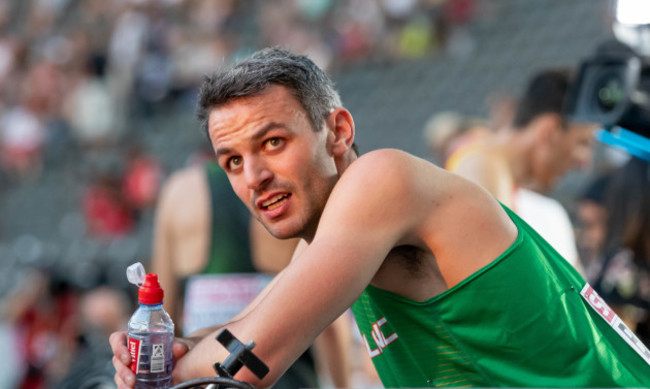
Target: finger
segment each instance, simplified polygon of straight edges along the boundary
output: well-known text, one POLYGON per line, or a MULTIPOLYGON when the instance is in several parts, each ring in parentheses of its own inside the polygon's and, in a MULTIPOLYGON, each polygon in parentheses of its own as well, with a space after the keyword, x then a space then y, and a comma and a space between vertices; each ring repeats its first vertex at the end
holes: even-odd
POLYGON ((112 361, 112 363, 117 374, 118 373, 119 373, 123 367, 125 365, 115 356, 113 356, 112 361))
POLYGON ((113 364, 116 370, 121 370, 119 369, 123 367, 127 368, 130 368, 131 362, 131 358, 129 354, 127 353, 118 353, 113 356, 113 364))
POLYGON ((126 332, 122 331, 118 331, 120 332, 113 332, 109 337, 109 344, 114 352, 116 348, 120 349, 118 348, 126 347, 126 332))
POLYGON ((114 366, 116 371, 115 377, 115 381, 118 386, 118 388, 120 384, 125 388, 133 388, 135 381, 135 375, 129 367, 125 365, 119 360, 114 356, 112 360, 114 366))
POLYGON ((129 388, 124 382, 118 374, 115 374, 114 379, 117 389, 129 389, 129 388))
POLYGON ((132 372, 129 366, 127 366, 120 360, 115 356, 113 356, 112 361, 114 367, 117 375, 123 376, 127 371, 132 373, 132 372))
POLYGON ((131 361, 131 357, 126 346, 126 332, 115 332, 110 335, 109 340, 110 345, 113 352, 114 356, 118 357, 121 362, 126 366, 130 366, 131 361))
POLYGON ((183 342, 181 342, 175 341, 173 345, 172 352, 174 360, 176 360, 184 356, 189 350, 189 349, 188 345, 183 342))
POLYGON ((117 374, 116 375, 114 379, 118 389, 132 389, 134 388, 135 378, 129 379, 125 379, 117 374))
POLYGON ((114 376, 114 381, 117 387, 117 389, 121 389, 126 388, 126 386, 118 374, 116 373, 114 376))

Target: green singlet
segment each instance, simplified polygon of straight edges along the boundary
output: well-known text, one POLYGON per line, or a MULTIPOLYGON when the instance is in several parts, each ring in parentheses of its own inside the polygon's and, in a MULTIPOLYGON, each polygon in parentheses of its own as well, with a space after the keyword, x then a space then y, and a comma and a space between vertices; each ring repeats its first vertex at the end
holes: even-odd
POLYGON ((610 387, 650 387, 650 353, 569 264, 531 228, 510 210, 504 208, 519 230, 517 239, 507 250, 491 263, 449 290, 424 302, 418 302, 369 285, 352 308, 365 344, 384 386, 389 387, 610 387))

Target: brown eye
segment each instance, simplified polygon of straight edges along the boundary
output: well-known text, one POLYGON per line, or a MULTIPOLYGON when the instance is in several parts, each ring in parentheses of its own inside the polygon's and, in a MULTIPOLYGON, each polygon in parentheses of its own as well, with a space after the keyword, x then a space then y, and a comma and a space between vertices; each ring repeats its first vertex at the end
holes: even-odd
POLYGON ((238 168, 242 163, 242 158, 240 157, 232 157, 228 159, 227 164, 226 164, 228 169, 232 170, 238 168))
POLYGON ((277 148, 283 145, 283 139, 276 137, 272 138, 269 138, 265 143, 266 148, 272 150, 277 148))

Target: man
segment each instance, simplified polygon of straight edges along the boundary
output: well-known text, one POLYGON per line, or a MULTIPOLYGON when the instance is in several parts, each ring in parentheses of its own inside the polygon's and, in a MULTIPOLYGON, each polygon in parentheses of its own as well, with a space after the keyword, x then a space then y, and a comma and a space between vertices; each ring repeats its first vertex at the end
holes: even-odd
POLYGON ((591 157, 591 145, 595 128, 594 124, 569 122, 564 111, 564 104, 570 85, 570 78, 567 72, 553 70, 540 72, 532 77, 519 101, 511 124, 505 128, 499 128, 494 134, 466 144, 451 155, 445 164, 446 168, 483 186, 500 201, 512 209, 546 239, 563 257, 580 270, 582 269, 577 251, 573 229, 567 212, 558 201, 542 194, 552 189, 558 180, 570 170, 586 166, 591 157))
MULTIPOLYGON (((250 214, 234 194, 222 169, 212 160, 206 160, 174 172, 164 184, 157 210, 152 266, 165 292, 164 308, 172 316, 178 333, 188 334, 208 325, 226 322, 244 309, 272 278, 272 274, 279 273, 288 263, 297 243, 297 239, 281 240, 272 237, 250 214)), ((329 368, 332 382, 338 387, 348 386, 347 361, 349 333, 346 317, 333 323, 319 338, 318 346, 329 368)), ((276 388, 318 387, 313 351, 309 350, 302 355, 277 384, 276 388)))
MULTIPOLYGON (((238 196, 275 237, 302 237, 293 259, 256 300, 226 327, 242 340, 256 342, 255 352, 271 369, 262 381, 243 368, 235 377, 259 387, 270 386, 325 328, 351 305, 382 383, 387 387, 462 386, 642 386, 650 383, 650 364, 628 345, 580 293, 599 303, 576 271, 530 228, 480 186, 399 150, 376 150, 357 158, 353 145, 355 128, 351 114, 343 107, 330 79, 307 58, 276 49, 265 49, 229 70, 206 79, 202 88, 199 112, 220 163, 238 196)), ((213 340, 218 328, 208 328, 176 344, 175 382, 212 374, 212 362, 223 361, 228 353, 213 340)), ((118 387, 129 387, 133 381, 124 332, 111 335, 118 387)))

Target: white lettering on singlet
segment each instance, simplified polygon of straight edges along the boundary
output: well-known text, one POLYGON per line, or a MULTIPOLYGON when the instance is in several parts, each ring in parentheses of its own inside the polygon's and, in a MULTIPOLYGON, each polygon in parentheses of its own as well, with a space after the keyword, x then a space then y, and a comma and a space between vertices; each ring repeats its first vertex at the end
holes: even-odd
POLYGON ((362 338, 366 347, 368 353, 371 358, 373 358, 383 353, 383 349, 387 347, 391 343, 397 339, 398 339, 398 335, 394 333, 386 337, 381 330, 381 328, 387 321, 385 317, 382 317, 376 322, 372 324, 371 335, 374 341, 377 346, 375 349, 371 349, 365 334, 362 334, 362 338))
POLYGON ((606 303, 589 284, 585 284, 580 293, 587 302, 629 345, 633 349, 650 365, 650 351, 627 326, 620 318, 606 303))

